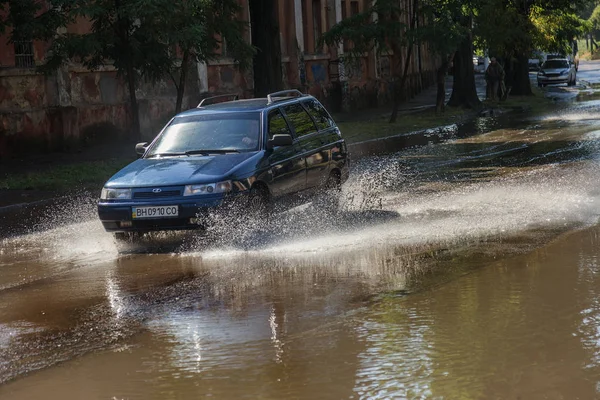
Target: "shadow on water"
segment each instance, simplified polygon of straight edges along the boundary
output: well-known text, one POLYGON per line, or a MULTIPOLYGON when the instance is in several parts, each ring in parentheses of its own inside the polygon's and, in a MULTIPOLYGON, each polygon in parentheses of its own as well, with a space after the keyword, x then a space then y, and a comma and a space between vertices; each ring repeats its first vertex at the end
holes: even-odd
POLYGON ((400 214, 394 211, 375 209, 370 209, 361 211, 349 210, 342 210, 332 213, 313 209, 312 205, 305 205, 293 210, 273 214, 267 219, 259 220, 249 220, 242 224, 234 226, 227 224, 217 224, 206 231, 202 230, 173 233, 149 233, 133 242, 124 242, 119 244, 119 250, 120 254, 161 253, 176 253, 188 251, 202 251, 212 248, 220 248, 224 246, 232 250, 258 250, 326 233, 341 233, 393 221, 400 218, 400 214))
POLYGON ((349 145, 349 149, 353 158, 361 158, 372 155, 388 154, 393 153, 410 148, 426 146, 441 143, 449 140, 466 138, 477 135, 490 132, 496 129, 518 126, 523 124, 519 119, 515 119, 514 113, 495 116, 485 116, 477 117, 463 123, 450 125, 403 134, 349 145))

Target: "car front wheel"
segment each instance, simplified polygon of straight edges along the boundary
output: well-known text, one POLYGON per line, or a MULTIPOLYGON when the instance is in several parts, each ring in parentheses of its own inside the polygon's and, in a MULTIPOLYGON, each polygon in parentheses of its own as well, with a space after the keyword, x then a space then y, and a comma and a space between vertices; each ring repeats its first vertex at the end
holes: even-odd
POLYGON ((115 240, 119 243, 133 243, 139 240, 143 235, 143 233, 139 232, 118 232, 114 233, 114 235, 115 240))
POLYGON ((268 211, 269 207, 269 199, 266 190, 260 187, 253 187, 250 192, 248 196, 248 213, 250 216, 257 217, 265 216, 268 211))

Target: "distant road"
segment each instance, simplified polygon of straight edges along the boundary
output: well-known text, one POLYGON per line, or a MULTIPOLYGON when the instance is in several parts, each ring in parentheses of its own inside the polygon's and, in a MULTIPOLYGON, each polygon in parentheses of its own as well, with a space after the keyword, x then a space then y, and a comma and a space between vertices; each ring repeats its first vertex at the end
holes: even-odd
POLYGON ((600 83, 600 60, 586 61, 580 61, 577 77, 579 81, 585 81, 592 84, 596 84, 600 83))

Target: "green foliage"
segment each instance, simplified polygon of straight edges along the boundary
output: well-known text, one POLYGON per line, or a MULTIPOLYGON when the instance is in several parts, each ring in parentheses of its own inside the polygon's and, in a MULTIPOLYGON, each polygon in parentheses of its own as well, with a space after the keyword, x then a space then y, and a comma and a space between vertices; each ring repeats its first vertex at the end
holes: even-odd
POLYGON ((55 8, 46 9, 43 2, 36 0, 0 0, 0 34, 4 34, 7 28, 11 28, 9 39, 10 42, 35 39, 47 40, 52 38, 56 32, 56 27, 60 25, 63 21, 61 11, 55 8))
POLYGON ((254 48, 244 40, 244 34, 248 27, 246 22, 240 20, 241 7, 236 0, 51 0, 44 2, 37 0, 0 0, 0 10, 6 10, 0 24, 0 31, 6 27, 13 27, 11 40, 34 39, 50 41, 50 47, 47 58, 39 70, 49 74, 67 62, 78 62, 89 69, 94 70, 106 65, 112 65, 127 81, 130 93, 134 132, 139 132, 139 120, 135 95, 136 82, 139 78, 154 82, 170 76, 177 87, 178 96, 177 103, 180 108, 190 60, 206 62, 219 56, 219 50, 227 43, 227 55, 235 59, 241 67, 246 67, 254 54, 254 48), (76 21, 91 21, 91 29, 84 33, 73 33, 68 30, 76 21))
POLYGON ((479 47, 486 48, 499 55, 515 55, 524 54, 528 55, 535 49, 565 53, 570 52, 573 39, 584 34, 590 27, 589 23, 577 16, 575 6, 587 4, 587 0, 574 1, 560 0, 535 0, 527 2, 512 0, 481 0, 476 19, 476 32, 479 47))
POLYGON ((469 2, 450 0, 429 0, 422 3, 421 10, 425 24, 419 28, 418 37, 423 41, 427 43, 435 53, 443 55, 451 54, 456 50, 458 43, 466 37, 470 30, 460 23, 463 18, 471 13, 469 2))
POLYGON ((598 7, 595 7, 588 20, 590 31, 596 31, 600 30, 600 5, 596 6, 598 7))
POLYGON ((572 52, 572 41, 576 38, 582 36, 591 29, 591 24, 577 16, 573 11, 553 10, 548 12, 535 8, 532 13, 531 18, 535 27, 534 42, 538 48, 557 53, 567 54, 572 52))
POLYGON ((415 41, 415 34, 403 20, 411 18, 404 16, 405 10, 401 8, 398 1, 390 0, 376 0, 364 11, 341 21, 335 25, 321 37, 321 43, 325 43, 330 46, 336 46, 343 43, 349 43, 344 52, 345 58, 360 58, 367 52, 374 51, 379 54, 386 53, 395 48, 399 48, 415 41))
POLYGON ((600 1, 598 0, 590 0, 582 4, 578 7, 577 8, 576 12, 577 16, 585 20, 588 20, 591 16, 595 8, 599 5, 600 5, 600 1))
POLYGON ((464 28, 457 22, 464 11, 464 2, 456 0, 420 0, 414 2, 415 14, 409 16, 398 0, 376 0, 363 12, 341 21, 324 34, 321 40, 330 46, 338 45, 345 42, 352 44, 343 54, 348 58, 361 58, 366 52, 374 51, 380 54, 386 54, 390 51, 421 42, 427 42, 436 53, 445 54, 452 53, 456 48, 457 43, 463 38, 466 33, 464 28), (422 22, 412 24, 414 18, 422 22))
POLYGON ((245 40, 244 34, 249 28, 248 23, 239 19, 242 10, 237 0, 184 0, 174 2, 170 0, 153 0, 156 9, 153 13, 153 19, 147 23, 155 29, 165 57, 171 60, 169 68, 165 71, 160 62, 156 64, 157 70, 153 72, 153 76, 162 76, 166 73, 170 74, 179 70, 181 65, 175 61, 172 50, 178 48, 182 55, 186 55, 200 62, 205 62, 218 58, 225 49, 227 56, 233 58, 241 69, 247 68, 256 50, 245 40))

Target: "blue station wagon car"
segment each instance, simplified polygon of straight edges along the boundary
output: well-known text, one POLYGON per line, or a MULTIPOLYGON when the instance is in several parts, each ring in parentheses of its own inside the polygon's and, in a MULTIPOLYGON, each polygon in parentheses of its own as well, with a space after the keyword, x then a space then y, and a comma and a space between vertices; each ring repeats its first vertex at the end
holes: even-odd
POLYGON ((111 177, 103 187, 98 205, 99 217, 106 231, 114 232, 117 239, 126 239, 133 234, 159 230, 175 230, 201 228, 205 217, 215 210, 234 202, 247 212, 259 212, 267 210, 267 205, 278 200, 306 198, 300 193, 334 193, 348 177, 349 159, 346 143, 331 116, 317 99, 294 89, 271 94, 265 98, 227 101, 206 105, 220 96, 203 100, 197 108, 176 115, 150 143, 139 143, 135 150, 141 157, 111 177))

